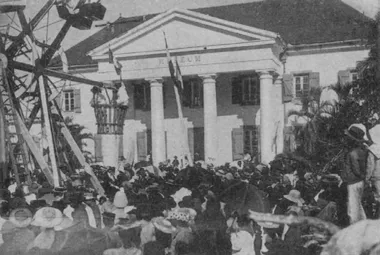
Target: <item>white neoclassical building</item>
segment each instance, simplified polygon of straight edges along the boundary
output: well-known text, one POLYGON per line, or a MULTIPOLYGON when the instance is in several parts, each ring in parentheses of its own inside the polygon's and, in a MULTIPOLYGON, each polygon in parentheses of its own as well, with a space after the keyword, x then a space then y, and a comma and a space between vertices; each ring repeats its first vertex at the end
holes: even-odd
MULTIPOLYGON (((245 152, 260 156, 262 162, 268 163, 277 154, 289 148, 290 142, 286 134, 287 127, 298 123, 296 119, 288 119, 287 112, 297 106, 299 97, 304 91, 316 86, 327 86, 338 82, 347 82, 357 77, 354 69, 357 61, 364 59, 368 53, 365 44, 368 18, 339 0, 323 1, 273 0, 192 10, 173 9, 160 14, 148 15, 142 23, 126 23, 122 17, 113 25, 105 28, 67 51, 70 72, 99 81, 119 82, 120 78, 116 73, 113 65, 109 63, 109 48, 122 65, 122 78, 130 98, 127 116, 125 120, 124 133, 119 149, 119 156, 124 156, 129 162, 136 162, 151 154, 155 164, 178 154, 181 146, 179 141, 182 136, 173 86, 168 67, 164 37, 165 32, 172 59, 178 61, 184 81, 183 112, 186 122, 190 151, 196 159, 212 160, 218 165, 242 158, 245 152)), ((91 87, 81 84, 68 84, 64 89, 61 97, 64 114, 73 117, 75 122, 83 125, 92 133, 96 133, 95 115, 90 103, 92 96, 91 87)), ((87 150, 92 151, 95 161, 103 161, 101 149, 105 136, 96 135, 94 141, 89 141, 87 150)))

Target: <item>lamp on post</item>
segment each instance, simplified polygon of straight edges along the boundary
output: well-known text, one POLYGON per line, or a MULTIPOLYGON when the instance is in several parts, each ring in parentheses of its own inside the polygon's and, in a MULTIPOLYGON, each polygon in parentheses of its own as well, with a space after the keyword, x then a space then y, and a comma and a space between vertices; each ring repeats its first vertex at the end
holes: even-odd
POLYGON ((104 165, 108 166, 117 167, 120 154, 119 156, 119 144, 122 138, 124 122, 128 107, 128 100, 123 100, 118 97, 118 91, 120 88, 120 84, 117 88, 118 90, 113 90, 111 96, 106 90, 104 95, 101 88, 95 87, 91 90, 93 94, 93 98, 91 101, 91 105, 94 109, 97 127, 97 134, 102 135, 102 141, 101 146, 104 165))

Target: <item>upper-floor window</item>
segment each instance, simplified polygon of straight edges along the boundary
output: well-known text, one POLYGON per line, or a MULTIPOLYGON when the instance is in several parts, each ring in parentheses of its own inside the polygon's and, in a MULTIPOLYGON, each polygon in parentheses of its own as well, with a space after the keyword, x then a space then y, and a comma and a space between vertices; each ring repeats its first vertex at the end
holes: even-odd
POLYGON ((150 87, 149 82, 142 82, 140 83, 135 83, 133 84, 134 88, 134 105, 135 109, 144 110, 150 110, 150 99, 151 101, 150 92, 150 87))
POLYGON ((71 112, 80 113, 81 111, 81 100, 80 89, 67 89, 62 92, 58 99, 60 107, 62 106, 63 111, 67 112, 71 112))
POLYGON ((294 87, 294 94, 296 98, 299 98, 308 93, 308 92, 310 88, 310 83, 309 74, 297 74, 299 75, 294 75, 294 83, 293 81, 294 87))
POLYGON ((358 80, 358 73, 354 71, 351 71, 350 74, 350 81, 353 82, 357 80, 358 80))
POLYGON ((75 107, 74 94, 74 90, 67 90, 63 92, 64 98, 64 111, 69 112, 73 112, 75 107))
POLYGON ((198 78, 192 78, 184 81, 183 103, 184 106, 193 108, 198 107, 203 107, 203 87, 202 80, 198 78))
POLYGON ((260 84, 258 75, 243 75, 245 76, 234 77, 232 81, 232 103, 234 104, 249 105, 260 105, 260 84))

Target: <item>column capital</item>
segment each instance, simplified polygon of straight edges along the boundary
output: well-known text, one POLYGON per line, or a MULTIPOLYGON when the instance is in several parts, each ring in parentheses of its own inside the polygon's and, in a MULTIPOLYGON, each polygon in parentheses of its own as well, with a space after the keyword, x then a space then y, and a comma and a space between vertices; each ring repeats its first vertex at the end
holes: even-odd
POLYGON ((162 86, 163 84, 163 78, 161 77, 156 77, 152 78, 146 78, 145 80, 149 82, 151 87, 153 87, 162 86))
POLYGON ((272 76, 271 72, 267 71, 259 71, 261 72, 257 72, 259 73, 260 79, 273 79, 273 74, 272 76))
POLYGON ((204 83, 212 82, 216 82, 215 81, 217 77, 217 74, 213 73, 214 74, 199 74, 198 76, 202 79, 204 83))

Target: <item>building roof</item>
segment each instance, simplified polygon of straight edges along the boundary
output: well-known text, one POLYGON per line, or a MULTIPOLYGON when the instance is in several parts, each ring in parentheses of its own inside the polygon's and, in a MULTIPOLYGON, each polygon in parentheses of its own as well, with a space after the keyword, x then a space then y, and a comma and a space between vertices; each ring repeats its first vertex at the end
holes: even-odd
MULTIPOLYGON (((195 9, 193 11, 229 21, 245 25, 278 33, 288 44, 294 45, 343 41, 357 39, 367 39, 368 35, 370 19, 363 14, 339 0, 263 0, 265 1, 195 9)), ((66 53, 68 60, 70 66, 85 66, 97 63, 90 58, 86 54, 90 51, 125 33, 143 22, 123 22, 131 18, 124 18, 120 17, 117 21, 113 29, 105 28, 101 30, 67 50, 66 53)), ((61 59, 55 58, 52 62, 51 66, 59 65, 61 59)), ((150 19, 158 14, 145 15, 145 20, 150 19)))

